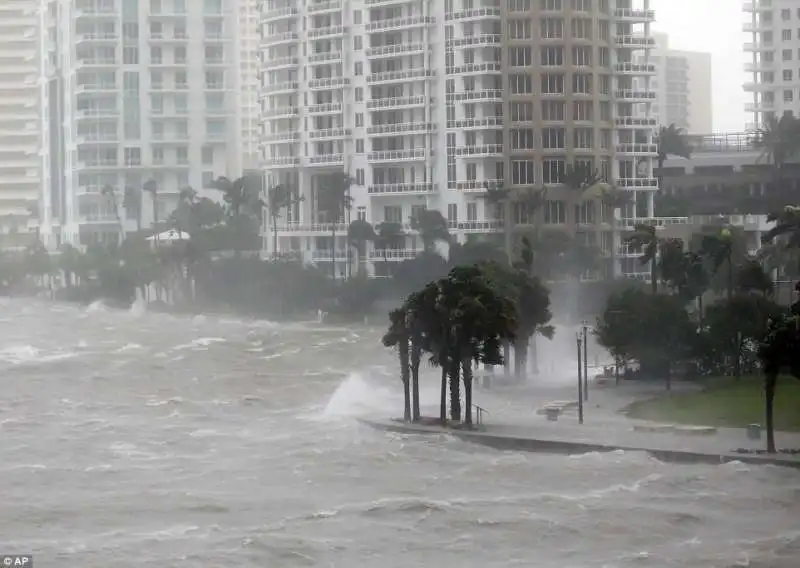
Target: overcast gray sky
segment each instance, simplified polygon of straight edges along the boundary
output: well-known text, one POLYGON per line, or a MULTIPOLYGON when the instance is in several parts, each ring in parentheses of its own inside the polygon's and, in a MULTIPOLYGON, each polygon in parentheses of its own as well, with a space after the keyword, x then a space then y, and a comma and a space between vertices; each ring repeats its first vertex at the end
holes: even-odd
POLYGON ((743 10, 743 0, 652 0, 651 7, 656 10, 656 22, 654 29, 668 34, 670 48, 710 52, 712 56, 712 86, 713 122, 714 130, 732 132, 743 131, 745 122, 751 122, 752 118, 745 115, 744 104, 747 99, 741 85, 747 78, 743 70, 745 58, 742 46, 747 37, 742 30, 745 17, 743 10))

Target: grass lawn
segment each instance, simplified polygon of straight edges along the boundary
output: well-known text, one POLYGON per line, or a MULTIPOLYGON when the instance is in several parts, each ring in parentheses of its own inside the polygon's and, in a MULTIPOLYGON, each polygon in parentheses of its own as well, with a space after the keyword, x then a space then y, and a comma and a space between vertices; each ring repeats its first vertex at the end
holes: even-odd
MULTIPOLYGON (((673 394, 667 393, 657 398, 632 404, 629 408, 628 417, 659 422, 728 427, 743 427, 752 423, 764 424, 764 404, 763 383, 761 377, 742 377, 738 381, 730 376, 704 380, 705 390, 701 392, 673 394)), ((781 431, 800 431, 800 381, 792 377, 786 377, 779 380, 775 400, 775 429, 781 431)))

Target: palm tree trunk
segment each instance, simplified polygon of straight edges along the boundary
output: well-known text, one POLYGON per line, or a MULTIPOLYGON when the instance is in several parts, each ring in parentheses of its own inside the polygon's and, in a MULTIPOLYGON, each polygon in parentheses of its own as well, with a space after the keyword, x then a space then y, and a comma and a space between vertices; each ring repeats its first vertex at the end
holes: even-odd
POLYGON ((450 389, 450 415, 452 420, 459 423, 461 419, 460 381, 460 370, 461 362, 454 352, 450 359, 449 369, 450 389))
POLYGON ((447 362, 443 361, 441 364, 441 381, 440 404, 440 418, 442 426, 446 426, 447 422, 447 390, 448 368, 447 362))
POLYGON ((464 422, 471 427, 472 424, 472 392, 473 382, 472 361, 469 359, 465 359, 462 363, 462 371, 464 386, 465 397, 464 422))
POLYGON ((728 280, 727 284, 728 292, 728 299, 731 300, 733 293, 733 269, 732 260, 730 251, 727 256, 728 270, 728 280))
POLYGON ((416 422, 420 420, 420 407, 419 384, 419 371, 421 359, 421 350, 418 345, 419 344, 412 339, 411 352, 411 361, 410 361, 412 385, 413 398, 412 405, 412 420, 416 422))
POLYGON ((504 376, 508 377, 510 374, 511 344, 507 341, 503 341, 503 366, 504 376))
POLYGON ((336 234, 336 226, 335 221, 332 225, 332 239, 331 248, 332 260, 331 264, 332 268, 332 277, 335 282, 337 276, 336 273, 336 246, 335 242, 336 234))
POLYGON ((277 222, 277 218, 274 214, 272 218, 273 232, 273 259, 277 259, 278 255, 277 247, 278 237, 277 222))
POLYGON ((401 342, 399 348, 399 354, 401 369, 401 379, 403 383, 404 393, 404 421, 408 423, 411 419, 410 383, 409 368, 409 352, 408 339, 404 338, 401 342))
POLYGON ((651 282, 652 292, 654 295, 658 293, 657 270, 657 263, 655 255, 651 261, 651 282))
POLYGON ((777 374, 767 374, 765 377, 765 403, 766 401, 765 415, 767 435, 767 453, 775 453, 776 451, 774 436, 774 400, 777 383, 777 374))
POLYGON ((698 297, 699 322, 700 328, 703 329, 704 325, 704 311, 703 292, 701 291, 698 297))

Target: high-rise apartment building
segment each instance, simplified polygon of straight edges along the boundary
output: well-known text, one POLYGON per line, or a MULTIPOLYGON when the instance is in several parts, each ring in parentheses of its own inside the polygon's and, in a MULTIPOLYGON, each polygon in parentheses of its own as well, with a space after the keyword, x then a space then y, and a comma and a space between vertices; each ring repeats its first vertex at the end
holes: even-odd
POLYGON ((48 246, 55 247, 64 242, 80 245, 119 239, 120 221, 126 230, 150 226, 154 217, 164 221, 176 205, 180 191, 188 186, 200 191, 219 175, 237 176, 241 171, 241 122, 238 114, 240 81, 237 31, 239 15, 234 2, 219 0, 42 0, 43 18, 45 177, 42 236, 48 246), (150 181, 157 192, 143 192, 141 211, 125 206, 125 190, 140 191, 150 181))
POLYGON ((39 69, 38 0, 2 0, 0 4, 0 233, 4 234, 2 246, 13 243, 8 234, 28 233, 29 221, 36 220, 41 180, 39 97, 39 69))
MULTIPOLYGON (((622 253, 618 231, 634 225, 634 218, 653 217, 653 195, 658 186, 653 173, 655 120, 649 112, 656 95, 648 87, 656 68, 650 63, 637 63, 637 55, 656 47, 649 30, 654 17, 647 0, 637 4, 632 0, 310 0, 301 4, 290 0, 266 0, 262 7, 262 105, 264 157, 269 183, 296 186, 305 199, 280 217, 278 252, 296 251, 312 262, 337 263, 336 273, 344 273, 347 220, 360 218, 376 224, 386 221, 402 224, 409 234, 385 256, 398 261, 416 254, 420 241, 408 222, 420 208, 438 209, 448 221, 453 235, 460 241, 499 233, 503 224, 497 208, 485 201, 486 186, 503 186, 517 192, 548 187, 545 203, 534 211, 518 203, 510 220, 519 231, 537 224, 545 229, 568 230, 614 259, 622 253), (634 203, 624 209, 622 220, 596 199, 582 199, 580 191, 564 185, 570 167, 585 167, 630 192, 634 203), (354 180, 349 218, 339 220, 337 242, 332 242, 329 219, 317 206, 317 195, 325 189, 325 174, 345 170, 354 180)), ((636 263, 615 262, 609 268, 643 271, 636 263)), ((384 259, 383 251, 371 250, 371 259, 384 259)), ((380 275, 384 269, 382 261, 369 269, 380 275)), ((272 239, 264 239, 269 253, 272 239)))
POLYGON ((238 52, 239 58, 240 86, 238 94, 240 98, 239 109, 241 119, 242 143, 242 158, 244 170, 257 170, 260 164, 260 132, 259 121, 260 117, 259 92, 259 79, 260 39, 259 27, 260 17, 259 5, 260 0, 237 0, 239 20, 237 28, 238 39, 240 48, 238 52))
POLYGON ((661 125, 667 126, 673 124, 690 134, 710 134, 713 130, 712 91, 712 74, 710 53, 670 49, 668 35, 661 33, 653 33, 657 46, 650 57, 656 68, 657 75, 650 84, 657 97, 652 110, 661 125))
POLYGON ((750 59, 745 65, 745 70, 752 74, 752 80, 745 84, 745 90, 752 92, 753 101, 746 104, 746 111, 753 114, 753 127, 757 128, 763 125, 768 116, 779 117, 787 112, 791 112, 796 116, 800 116, 800 4, 795 0, 751 0, 744 3, 744 10, 748 20, 744 25, 744 30, 751 34, 751 40, 743 46, 750 59))

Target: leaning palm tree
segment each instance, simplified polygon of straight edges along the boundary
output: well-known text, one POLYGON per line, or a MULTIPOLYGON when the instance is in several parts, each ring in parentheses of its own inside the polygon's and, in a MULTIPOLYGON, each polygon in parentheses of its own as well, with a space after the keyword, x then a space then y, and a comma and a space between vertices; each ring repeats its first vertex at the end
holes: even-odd
POLYGON ((123 207, 126 212, 126 217, 130 218, 131 213, 135 218, 137 229, 137 233, 140 233, 142 229, 142 190, 140 189, 129 186, 125 188, 123 196, 123 207))
POLYGON ((321 186, 317 193, 317 203, 319 211, 325 213, 331 226, 331 248, 332 260, 331 265, 332 277, 336 280, 336 226, 342 219, 346 211, 349 211, 352 205, 352 199, 350 195, 350 188, 354 181, 345 171, 339 171, 324 176, 321 186))
POLYGON ((385 347, 397 347, 399 358, 401 373, 401 380, 403 384, 404 392, 404 420, 407 422, 411 420, 410 366, 409 353, 409 331, 407 325, 407 314, 405 308, 394 309, 389 315, 390 319, 390 326, 387 332, 383 337, 382 341, 385 347))
POLYGON ((491 185, 487 180, 484 184, 484 192, 482 196, 486 203, 490 205, 494 208, 494 216, 495 220, 502 220, 504 243, 504 250, 508 258, 511 259, 512 253, 512 233, 513 221, 511 218, 511 209, 512 197, 510 191, 501 185, 491 185))
POLYGON ((263 205, 267 208, 272 229, 272 238, 273 244, 272 249, 274 258, 277 258, 278 252, 278 219, 280 218, 282 210, 290 207, 296 202, 292 189, 285 185, 277 185, 271 187, 267 190, 266 201, 263 205))
POLYGON ((158 220, 158 186, 156 180, 148 180, 143 187, 143 191, 149 193, 151 198, 152 206, 154 238, 157 247, 159 239, 158 220))
POLYGON ((665 161, 670 155, 682 157, 688 159, 691 157, 692 148, 688 142, 685 131, 673 123, 668 126, 664 126, 660 127, 656 140, 658 153, 657 157, 658 175, 658 184, 659 188, 663 187, 663 169, 665 161))
POLYGON ((101 193, 110 203, 118 225, 119 231, 119 242, 121 243, 125 237, 125 228, 121 217, 119 205, 116 197, 116 193, 113 187, 109 185, 105 185, 101 190, 101 193))
POLYGON ((363 270, 366 266, 367 261, 366 256, 367 243, 375 240, 376 236, 373 226, 363 219, 357 219, 352 221, 348 227, 348 231, 347 238, 348 242, 354 244, 358 252, 358 269, 357 273, 361 275, 363 270))
POLYGON ((449 223, 438 210, 422 209, 410 219, 411 228, 419 233, 420 238, 422 239, 425 252, 433 252, 436 241, 443 241, 449 243, 451 240, 451 235, 449 231, 449 223))
POLYGON ((764 160, 772 166, 775 181, 779 186, 782 182, 785 164, 800 150, 800 121, 792 116, 784 115, 779 119, 772 115, 765 120, 762 128, 757 133, 753 144, 762 151, 757 162, 764 160))
POLYGON ((771 243, 780 238, 784 240, 787 248, 800 248, 800 207, 791 205, 787 205, 781 210, 768 215, 768 221, 776 224, 762 237, 762 242, 767 243, 771 243))
POLYGON ((400 239, 405 237, 405 233, 402 224, 384 221, 377 225, 375 239, 377 247, 382 251, 385 271, 385 276, 391 276, 390 273, 387 255, 387 250, 399 242, 400 239))
POLYGON ((659 239, 657 235, 657 230, 655 226, 646 224, 635 224, 633 233, 625 237, 624 241, 628 246, 643 251, 640 260, 641 264, 646 264, 650 263, 652 294, 656 294, 658 290, 658 264, 659 239))
POLYGON ((726 286, 728 298, 732 298, 734 290, 734 238, 732 230, 728 227, 722 227, 718 233, 703 235, 701 243, 701 254, 707 258, 711 265, 713 274, 716 274, 724 264, 727 264, 727 273, 726 286))

